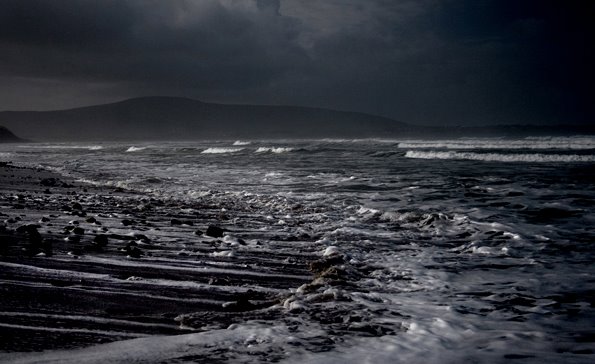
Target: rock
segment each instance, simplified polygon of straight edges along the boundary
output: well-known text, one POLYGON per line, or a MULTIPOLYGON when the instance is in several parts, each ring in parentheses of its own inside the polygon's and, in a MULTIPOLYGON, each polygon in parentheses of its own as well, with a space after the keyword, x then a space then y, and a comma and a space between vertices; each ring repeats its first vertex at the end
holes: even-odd
POLYGON ((38 233, 37 229, 41 227, 40 225, 34 224, 26 224, 28 225, 23 225, 18 227, 16 230, 19 233, 30 233, 28 234, 34 233, 38 233))
POLYGON ((76 202, 74 203, 73 203, 71 207, 72 207, 73 210, 77 210, 82 211, 83 209, 82 205, 80 203, 76 202))
POLYGON ((178 219, 171 219, 170 224, 173 226, 178 225, 182 225, 182 221, 178 219))
POLYGON ((97 220, 93 217, 88 217, 85 221, 88 223, 95 223, 96 221, 97 220))
POLYGON ((341 255, 334 255, 329 257, 314 261, 309 264, 309 270, 313 273, 318 276, 324 273, 325 271, 334 266, 344 264, 344 257, 341 255))
POLYGON ((40 220, 40 222, 49 222, 50 220, 49 218, 44 216, 44 218, 43 216, 40 220))
POLYGON ((129 257, 134 258, 139 258, 143 255, 142 251, 138 248, 134 246, 132 247, 127 247, 125 250, 125 251, 129 257))
POLYGON ((142 234, 134 234, 134 238, 137 240, 142 241, 144 243, 149 243, 150 241, 150 240, 146 235, 142 234))
POLYGON ((79 235, 84 235, 85 230, 82 228, 77 226, 73 229, 73 233, 79 235))
POLYGON ((108 242, 108 238, 107 236, 102 234, 103 235, 96 235, 94 238, 93 243, 101 247, 103 247, 107 246, 108 242))
POLYGON ((223 237, 224 230, 222 228, 212 225, 208 226, 206 233, 204 234, 211 237, 218 238, 223 237))
POLYGON ((134 225, 134 221, 133 220, 125 219, 121 221, 122 225, 127 226, 134 225))
POLYGON ((195 230, 194 233, 194 235, 200 236, 203 235, 203 231, 199 230, 195 230))

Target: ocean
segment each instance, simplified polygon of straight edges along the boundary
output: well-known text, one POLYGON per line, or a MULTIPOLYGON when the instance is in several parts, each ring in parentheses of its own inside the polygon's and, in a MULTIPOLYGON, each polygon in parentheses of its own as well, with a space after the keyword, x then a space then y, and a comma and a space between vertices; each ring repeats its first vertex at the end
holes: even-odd
MULTIPOLYGON (((595 137, 539 137, 520 139, 393 140, 387 139, 256 140, 169 142, 0 144, 0 157, 15 164, 49 169, 86 183, 131 189, 157 198, 199 202, 217 206, 236 229, 271 238, 293 236, 278 248, 289 252, 314 251, 321 256, 345 255, 344 271, 350 284, 311 291, 308 287, 290 287, 291 296, 282 307, 292 314, 292 326, 285 320, 257 320, 232 327, 177 336, 137 339, 109 344, 112 353, 129 353, 142 346, 141 357, 160 358, 163 352, 179 350, 207 350, 190 342, 208 343, 208 350, 235 352, 233 362, 250 362, 255 352, 270 351, 274 361, 291 362, 417 363, 508 362, 593 363, 595 354, 595 137), (329 322, 298 314, 313 308, 337 319, 329 322)), ((226 254, 233 260, 234 249, 243 248, 231 245, 226 254)))

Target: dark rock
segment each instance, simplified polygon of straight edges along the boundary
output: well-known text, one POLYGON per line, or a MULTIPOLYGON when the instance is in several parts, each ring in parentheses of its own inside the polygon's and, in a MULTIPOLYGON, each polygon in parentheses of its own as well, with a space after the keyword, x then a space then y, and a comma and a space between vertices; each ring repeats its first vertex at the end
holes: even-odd
POLYGON ((74 203, 73 203, 71 207, 72 207, 73 210, 77 210, 82 211, 83 209, 82 205, 80 203, 76 202, 74 203))
POLYGON ((108 237, 105 235, 96 235, 94 238, 93 242, 97 245, 101 247, 103 247, 107 246, 108 242, 108 237))
POLYGON ((134 238, 143 242, 144 243, 149 243, 150 241, 150 240, 146 235, 142 234, 134 234, 134 238))
POLYGON ((182 221, 178 219, 171 219, 170 223, 172 226, 177 225, 182 225, 182 221))
POLYGON ((223 237, 224 230, 222 228, 212 225, 208 226, 206 233, 204 234, 211 237, 218 238, 223 237))
POLYGON ((127 226, 133 225, 136 223, 133 220, 125 219, 121 221, 122 225, 127 226))
POLYGON ((93 217, 88 217, 85 221, 88 223, 95 223, 96 221, 97 220, 93 217))
POLYGON ((140 258, 143 254, 143 253, 139 248, 135 247, 128 247, 125 250, 128 256, 134 258, 140 258))
POLYGON ((340 265, 344 263, 344 257, 341 255, 335 255, 330 257, 321 259, 314 261, 309 264, 309 270, 313 273, 317 275, 322 273, 333 266, 340 265))
POLYGON ((38 228, 42 227, 41 226, 36 224, 26 224, 28 225, 24 225, 17 227, 16 231, 19 233, 36 233, 38 228))
POLYGON ((40 222, 49 222, 50 220, 49 218, 44 216, 44 218, 43 216, 40 220, 40 222))
POLYGON ((83 228, 79 227, 75 227, 73 230, 73 233, 79 235, 84 235, 85 230, 83 228))
POLYGON ((198 236, 203 235, 203 231, 199 230, 195 230, 194 233, 194 234, 198 236))
POLYGON ((68 236, 65 240, 72 243, 79 243, 81 239, 81 236, 79 235, 70 235, 72 236, 68 236))

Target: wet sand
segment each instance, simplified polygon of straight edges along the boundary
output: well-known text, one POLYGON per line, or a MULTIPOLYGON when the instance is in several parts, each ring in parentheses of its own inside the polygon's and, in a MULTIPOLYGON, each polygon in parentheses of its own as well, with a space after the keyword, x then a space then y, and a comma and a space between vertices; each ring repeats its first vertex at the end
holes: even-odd
POLYGON ((83 184, 44 170, 27 169, 2 163, 0 171, 0 352, 21 352, 73 348, 151 335, 174 335, 226 327, 231 324, 258 319, 275 319, 285 314, 282 303, 290 294, 290 290, 313 280, 308 264, 320 258, 319 249, 310 237, 297 237, 290 234, 271 236, 262 228, 242 226, 242 216, 252 213, 246 209, 234 213, 233 206, 213 206, 158 199, 128 190, 83 184))

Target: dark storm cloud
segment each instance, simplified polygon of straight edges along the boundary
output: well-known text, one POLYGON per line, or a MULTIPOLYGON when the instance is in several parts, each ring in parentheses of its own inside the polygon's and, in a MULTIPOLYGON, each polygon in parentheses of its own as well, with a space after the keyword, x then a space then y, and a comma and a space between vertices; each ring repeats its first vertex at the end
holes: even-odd
POLYGON ((345 109, 375 113, 418 123, 445 123, 588 122, 593 116, 588 97, 593 80, 593 5, 587 2, 487 0, 467 1, 441 0, 263 0, 241 1, 228 0, 120 1, 0 1, 0 96, 4 103, 0 108, 49 108, 104 101, 147 94, 169 94, 222 102, 297 104, 345 109))
POLYGON ((95 46, 100 43, 111 41, 126 33, 134 20, 134 14, 126 3, 115 0, 66 2, 60 1, 11 0, 1 1, 0 24, 0 39, 5 42, 43 46, 95 46))
MULTIPOLYGON (((188 2, 184 1, 116 1, 96 12, 92 4, 104 4, 100 2, 73 2, 15 1, 3 12, 6 25, 1 28, 0 36, 6 56, 3 61, 3 70, 22 76, 70 78, 77 80, 90 80, 120 82, 147 87, 172 85, 185 87, 208 88, 244 87, 266 82, 294 61, 304 57, 301 50, 289 41, 293 34, 293 22, 264 12, 260 14, 250 9, 228 8, 215 1, 188 2)), ((275 5, 264 3, 263 7, 267 9, 275 5)))

